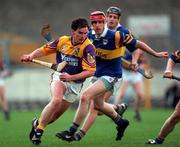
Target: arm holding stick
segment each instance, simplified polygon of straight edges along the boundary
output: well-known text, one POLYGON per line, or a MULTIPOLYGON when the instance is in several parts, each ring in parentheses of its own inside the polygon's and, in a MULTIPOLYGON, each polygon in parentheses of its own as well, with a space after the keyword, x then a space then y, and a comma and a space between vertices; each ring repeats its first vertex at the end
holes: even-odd
POLYGON ((176 80, 180 81, 180 77, 174 76, 173 74, 173 70, 176 64, 176 63, 180 63, 180 50, 177 50, 175 53, 171 54, 171 55, 168 60, 165 72, 164 73, 163 78, 175 79, 176 80))
MULTIPOLYGON (((153 75, 151 71, 143 69, 142 67, 138 67, 137 72, 138 72, 144 76, 145 78, 149 79, 153 78, 153 75)), ((122 66, 126 69, 131 70, 131 62, 128 61, 122 58, 121 61, 122 59, 122 66)))
POLYGON ((32 62, 38 64, 42 65, 43 66, 47 67, 56 71, 59 72, 65 67, 66 63, 66 61, 64 61, 60 63, 55 64, 43 61, 38 60, 36 59, 32 59, 32 62))

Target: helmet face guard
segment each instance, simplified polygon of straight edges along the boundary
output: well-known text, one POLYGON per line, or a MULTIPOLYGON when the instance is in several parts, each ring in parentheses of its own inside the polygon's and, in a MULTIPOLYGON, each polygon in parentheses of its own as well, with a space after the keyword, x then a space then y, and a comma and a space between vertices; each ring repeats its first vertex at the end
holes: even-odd
POLYGON ((107 10, 108 15, 109 13, 118 14, 116 15, 121 16, 121 9, 117 7, 109 7, 107 10))

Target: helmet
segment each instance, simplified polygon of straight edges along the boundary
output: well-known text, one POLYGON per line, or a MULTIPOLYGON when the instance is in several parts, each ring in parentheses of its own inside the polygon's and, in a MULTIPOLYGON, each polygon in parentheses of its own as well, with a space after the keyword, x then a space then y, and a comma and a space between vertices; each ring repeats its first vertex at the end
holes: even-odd
POLYGON ((120 16, 121 16, 121 9, 117 7, 111 6, 113 7, 109 7, 107 10, 107 13, 111 13, 116 14, 120 16))
POLYGON ((93 21, 104 21, 105 20, 105 16, 104 12, 100 11, 95 11, 91 13, 90 16, 90 20, 93 21))

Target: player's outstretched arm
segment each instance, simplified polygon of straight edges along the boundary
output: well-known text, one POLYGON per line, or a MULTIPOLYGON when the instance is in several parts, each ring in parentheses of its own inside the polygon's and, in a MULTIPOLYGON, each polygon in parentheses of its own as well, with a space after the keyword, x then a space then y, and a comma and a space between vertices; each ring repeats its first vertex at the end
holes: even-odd
POLYGON ((31 62, 32 60, 32 59, 41 57, 46 55, 42 50, 42 48, 39 48, 37 49, 32 52, 31 53, 22 55, 20 59, 22 63, 23 62, 31 62))
POLYGON ((152 55, 156 57, 165 58, 166 58, 170 55, 169 54, 168 52, 157 52, 154 50, 149 46, 145 43, 141 41, 137 40, 137 42, 136 47, 152 55))
POLYGON ((173 70, 177 62, 178 64, 179 62, 178 56, 177 58, 173 53, 169 58, 166 66, 166 70, 164 72, 163 78, 176 79, 174 80, 180 81, 180 78, 176 76, 173 75, 173 70))

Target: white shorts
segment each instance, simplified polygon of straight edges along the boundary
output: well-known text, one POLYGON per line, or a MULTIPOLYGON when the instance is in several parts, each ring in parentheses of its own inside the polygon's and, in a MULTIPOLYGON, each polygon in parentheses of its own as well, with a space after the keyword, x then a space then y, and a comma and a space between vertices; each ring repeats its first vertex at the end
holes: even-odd
POLYGON ((120 86, 122 82, 122 78, 110 77, 111 76, 105 76, 97 77, 93 76, 91 80, 92 84, 93 83, 98 80, 98 79, 102 81, 102 80, 100 79, 105 79, 103 81, 106 80, 108 82, 108 86, 107 84, 103 82, 105 84, 105 86, 109 87, 112 86, 112 89, 109 91, 112 91, 113 95, 115 95, 116 96, 119 90, 120 86), (117 79, 115 83, 114 80, 114 79, 116 78, 117 79))
MULTIPOLYGON (((64 86, 65 84, 66 89, 63 99, 71 103, 76 102, 74 101, 79 100, 80 91, 81 91, 83 84, 84 83, 77 83, 70 81, 72 82, 63 82, 64 86)), ((56 72, 55 71, 52 75, 52 81, 60 81, 60 78, 59 78, 61 74, 62 73, 56 72)))
POLYGON ((143 79, 143 77, 140 73, 126 70, 127 69, 123 69, 123 81, 127 81, 133 84, 138 83, 136 82, 141 82, 143 79))

